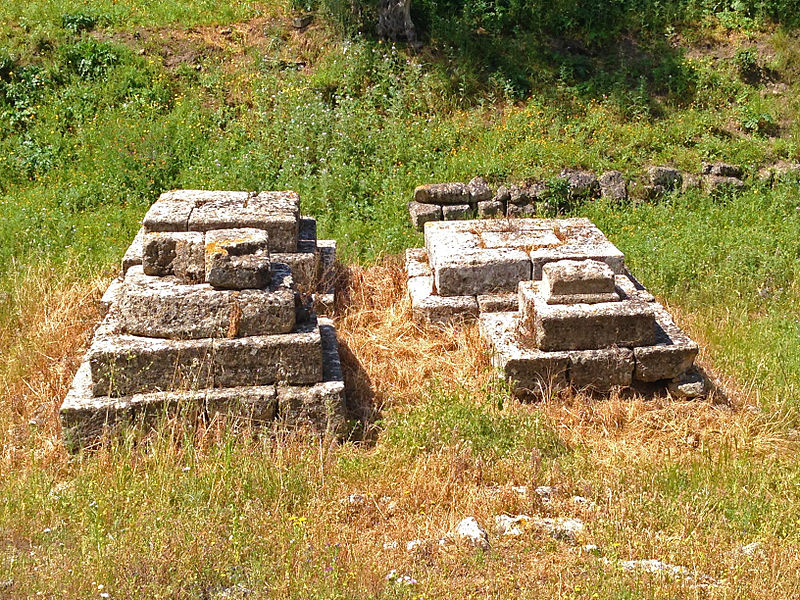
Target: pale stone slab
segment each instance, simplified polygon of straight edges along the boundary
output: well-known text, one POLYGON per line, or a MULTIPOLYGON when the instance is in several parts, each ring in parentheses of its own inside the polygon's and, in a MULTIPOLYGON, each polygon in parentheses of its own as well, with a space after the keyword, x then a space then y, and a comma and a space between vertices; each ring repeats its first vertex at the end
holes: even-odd
POLYGON ((492 365, 503 372, 515 394, 522 396, 544 396, 546 391, 565 387, 568 381, 567 376, 569 365, 569 352, 543 352, 524 344, 518 332, 518 313, 511 312, 483 313, 479 321, 482 334, 490 345, 492 365))
POLYGON ((622 300, 634 300, 642 302, 654 302, 655 298, 626 268, 623 274, 615 276, 616 290, 622 300))
POLYGON ((141 265, 143 260, 143 243, 145 234, 145 230, 142 226, 138 231, 131 244, 126 251, 123 257, 122 264, 122 275, 124 276, 128 269, 133 266, 141 265))
POLYGON ((422 248, 411 248, 406 250, 405 257, 405 266, 407 275, 409 278, 421 276, 432 276, 432 271, 428 262, 427 252, 422 248))
POLYGON ((205 280, 215 287, 226 289, 250 289, 267 287, 271 279, 268 235, 265 231, 253 228, 211 230, 205 234, 205 280))
POLYGON ((96 333, 89 351, 89 359, 96 394, 119 396, 156 391, 251 385, 266 385, 278 382, 293 384, 317 383, 322 377, 322 354, 319 330, 315 322, 298 325, 296 331, 292 333, 232 339, 171 340, 128 335, 117 333, 119 319, 113 308, 96 333))
POLYGON ((444 221, 462 220, 471 219, 475 217, 475 212, 470 204, 461 204, 457 205, 450 205, 442 206, 442 213, 444 221))
POLYGON ((578 389, 590 388, 600 391, 606 391, 616 386, 627 386, 631 385, 634 369, 634 352, 628 348, 604 348, 600 349, 569 352, 569 379, 572 386, 578 389))
POLYGON ((432 221, 441 221, 443 218, 442 206, 435 204, 427 204, 414 201, 409 203, 408 208, 411 225, 417 230, 422 231, 425 223, 432 221))
POLYGON ((654 310, 650 303, 632 301, 591 304, 553 305, 546 303, 540 288, 541 282, 521 282, 519 288, 521 323, 524 332, 530 333, 535 341, 535 346, 544 351, 600 349, 615 346, 628 347, 654 345, 656 331, 654 310))
POLYGON ((615 290, 614 272, 606 264, 599 261, 589 260, 578 261, 570 260, 563 260, 543 265, 542 289, 545 295, 546 301, 551 304, 564 304, 580 302, 583 295, 591 298, 583 298, 583 302, 590 303, 614 301, 620 299, 615 290))
POLYGON ((299 235, 299 197, 295 192, 264 192, 257 194, 245 192, 215 192, 216 196, 212 199, 199 205, 192 211, 188 226, 191 231, 208 231, 218 229, 252 228, 267 231, 269 239, 269 250, 275 252, 296 252, 299 235))
POLYGON ((455 205, 470 203, 470 194, 468 186, 462 183, 441 183, 439 184, 428 184, 415 187, 414 195, 414 201, 419 203, 426 204, 455 205))
POLYGON ((477 300, 480 313, 499 312, 514 312, 518 310, 518 294, 514 292, 509 292, 505 293, 478 295, 477 300))
POLYGON ((120 330, 127 334, 145 337, 176 339, 190 339, 252 336, 291 332, 295 328, 296 304, 296 292, 291 289, 292 278, 284 268, 274 271, 269 289, 235 291, 215 289, 210 284, 184 285, 173 277, 153 277, 145 275, 138 266, 129 270, 125 280, 125 294, 118 300, 120 330))
POLYGON ((679 377, 691 368, 699 351, 699 345, 689 338, 675 323, 668 311, 661 305, 657 303, 652 303, 656 316, 657 327, 655 345, 634 348, 636 363, 634 376, 636 380, 650 382, 679 377))
POLYGON ((123 277, 118 277, 111 282, 101 298, 100 305, 104 311, 108 311, 111 307, 113 305, 118 302, 125 289, 123 277))
POLYGON ((149 208, 142 222, 145 232, 184 232, 188 230, 188 222, 195 205, 192 201, 176 197, 174 193, 165 193, 149 208))
POLYGON ((531 278, 531 263, 527 255, 523 250, 512 248, 496 248, 474 251, 465 251, 459 255, 454 255, 434 269, 435 285, 439 294, 443 296, 472 296, 503 291, 513 291, 519 282, 531 278))
POLYGON ((475 296, 458 296, 444 297, 434 294, 433 287, 433 277, 427 276, 419 276, 408 279, 408 287, 412 303, 412 313, 415 320, 429 323, 444 324, 456 321, 473 319, 478 316, 478 306, 475 296))

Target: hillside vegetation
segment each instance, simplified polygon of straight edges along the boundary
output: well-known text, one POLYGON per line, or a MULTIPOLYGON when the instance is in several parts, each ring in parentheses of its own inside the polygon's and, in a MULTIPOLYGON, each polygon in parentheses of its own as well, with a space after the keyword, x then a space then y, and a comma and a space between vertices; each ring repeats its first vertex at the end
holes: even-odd
POLYGON ((413 3, 421 49, 376 40, 372 5, 334 0, 286 2, 14 0, 0 9, 0 597, 101 598, 508 598, 794 598, 800 586, 798 427, 800 367, 800 181, 796 172, 765 183, 757 175, 762 167, 800 162, 800 45, 795 0, 535 2, 521 0, 413 3), (166 422, 156 432, 137 427, 89 452, 69 457, 61 446, 58 409, 99 314, 95 305, 148 207, 163 191, 174 188, 295 189, 325 237, 337 238, 345 264, 337 317, 354 412, 352 440, 338 446, 287 432, 243 432, 221 423, 166 422), (730 403, 681 402, 624 395, 602 401, 581 395, 557 396, 537 404, 519 404, 493 379, 475 327, 444 331, 413 326, 396 255, 422 241, 408 225, 406 205, 416 184, 485 177, 495 184, 554 178, 562 168, 619 169, 632 179, 650 165, 670 164, 695 173, 709 159, 743 165, 747 190, 713 197, 696 190, 650 202, 592 202, 560 207, 563 213, 591 217, 625 253, 632 272, 663 300, 702 347, 702 364, 726 384, 730 403), (463 517, 473 515, 487 527, 503 513, 581 517, 587 529, 575 547, 532 530, 517 538, 492 536, 491 551, 436 542, 463 517), (693 574, 625 572, 620 561, 654 558, 685 567, 693 574), (310 26, 295 30, 291 17, 302 9, 315 11, 310 26), (412 586, 385 579, 392 569, 417 581, 412 586), (558 488, 547 502, 534 490, 538 485, 558 488), (423 540, 420 552, 405 551, 413 539, 423 540))

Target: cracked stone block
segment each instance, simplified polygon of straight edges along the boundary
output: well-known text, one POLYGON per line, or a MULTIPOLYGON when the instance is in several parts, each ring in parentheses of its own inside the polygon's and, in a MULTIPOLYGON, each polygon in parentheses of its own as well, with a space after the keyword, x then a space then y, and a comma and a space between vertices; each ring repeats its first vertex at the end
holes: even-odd
POLYGON ((124 276, 128 269, 133 266, 141 265, 143 260, 143 246, 145 231, 143 227, 138 230, 138 231, 131 244, 126 251, 123 257, 122 264, 122 275, 124 276))
POLYGON ((153 277, 145 275, 139 267, 133 267, 125 278, 125 292, 118 302, 120 331, 134 336, 175 339, 194 339, 220 337, 239 337, 291 332, 295 328, 296 314, 296 292, 291 289, 292 277, 285 269, 274 271, 270 288, 263 290, 252 289, 237 291, 215 289, 209 284, 190 285, 181 283, 172 277, 153 277))
POLYGON ((653 166, 648 169, 647 176, 650 185, 660 187, 665 191, 672 191, 681 188, 682 182, 682 175, 680 171, 674 168, 662 166, 653 166))
POLYGON ((506 212, 505 204, 502 201, 489 199, 491 200, 482 201, 477 203, 477 212, 479 218, 493 218, 505 216, 506 212))
POLYGON ((518 331, 518 313, 511 312, 483 313, 480 317, 481 333, 491 346, 491 360, 494 367, 502 371, 512 387, 513 392, 520 396, 536 395, 543 396, 547 391, 566 387, 569 364, 569 352, 544 352, 529 346, 522 341, 518 331))
POLYGON ((532 334, 536 348, 545 351, 574 350, 588 350, 619 346, 629 347, 653 345, 655 341, 655 313, 651 304, 633 301, 591 304, 553 305, 547 303, 540 288, 541 282, 520 282, 519 290, 522 331, 532 334))
POLYGON ((173 192, 164 193, 149 209, 142 222, 145 232, 184 232, 188 230, 188 222, 195 205, 192 200, 180 197, 173 192))
POLYGON ((652 382, 679 377, 692 367, 699 351, 699 345, 689 338, 674 322, 667 310, 661 304, 653 303, 656 317, 656 338, 655 345, 634 348, 634 354, 636 362, 634 377, 637 381, 652 382))
POLYGON ((459 220, 472 219, 474 216, 474 210, 470 204, 465 204, 461 205, 450 205, 442 206, 442 214, 445 221, 459 220))
POLYGON ((250 228, 212 230, 205 234, 205 280, 214 287, 226 289, 252 289, 265 288, 271 282, 271 275, 268 234, 263 230, 250 228))
POLYGON ((337 244, 336 240, 320 240, 317 245, 319 254, 317 279, 319 290, 325 294, 335 294, 336 270, 336 258, 337 244))
POLYGON ((490 187, 483 177, 478 176, 472 179, 467 185, 470 196, 471 203, 475 203, 492 200, 492 191, 490 187))
POLYGON ((569 378, 571 385, 578 389, 590 388, 600 391, 606 391, 616 386, 627 386, 631 385, 634 369, 634 352, 628 348, 604 348, 599 349, 569 352, 569 378))
POLYGON ((319 255, 316 251, 309 252, 285 253, 271 253, 270 260, 273 264, 279 263, 288 265, 291 270, 293 281, 298 291, 305 294, 309 294, 316 290, 317 286, 317 278, 319 255))
POLYGON ((600 189, 596 175, 589 171, 574 169, 563 169, 559 177, 567 182, 570 196, 576 198, 587 198, 594 197, 599 194, 600 189))
POLYGON ((190 232, 146 232, 143 237, 143 247, 142 264, 144 272, 148 275, 159 276, 173 275, 174 271, 174 264, 177 257, 179 242, 182 251, 186 251, 193 243, 197 243, 197 235, 202 239, 202 234, 190 232))
POLYGON ((435 221, 441 221, 443 218, 442 206, 434 204, 427 204, 411 201, 408 206, 409 214, 412 226, 417 230, 422 231, 426 222, 435 221))
POLYGON ((477 300, 480 313, 499 312, 514 312, 518 310, 518 294, 514 292, 509 292, 505 293, 478 295, 477 300))
POLYGON ((428 262, 427 252, 422 248, 412 248, 406 250, 405 257, 405 266, 407 275, 409 278, 421 276, 432 276, 432 271, 428 262))
POLYGON ((548 304, 566 304, 612 302, 620 300, 616 290, 614 272, 604 262, 589 260, 577 261, 566 260, 544 264, 541 289, 548 304))
POLYGON ((433 277, 427 276, 419 276, 408 279, 408 288, 412 303, 412 312, 415 320, 429 323, 444 324, 459 320, 474 319, 478 314, 478 306, 475 296, 455 296, 445 297, 434 294, 433 285, 433 277))
POLYGON ((458 205, 468 204, 470 201, 470 193, 467 185, 460 183, 442 183, 438 184, 429 184, 417 186, 414 192, 414 201, 423 204, 458 205))
POLYGON ((213 230, 251 228, 266 231, 269 239, 269 250, 273 252, 295 252, 297 248, 300 216, 299 207, 299 197, 295 192, 263 192, 256 194, 245 192, 214 192, 214 198, 199 205, 191 211, 188 226, 190 230, 207 232, 213 230))
POLYGON ((614 201, 625 201, 628 197, 627 185, 622 172, 615 170, 611 170, 603 173, 598 179, 601 197, 614 201))
POLYGON ((180 280, 187 283, 201 283, 205 281, 205 236, 201 233, 197 232, 193 232, 175 239, 175 258, 172 265, 172 270, 175 276, 180 280))
POLYGON ((297 384, 315 383, 322 379, 322 355, 319 331, 314 322, 298 325, 296 331, 291 333, 232 339, 216 339, 172 340, 119 334, 119 315, 112 309, 96 333, 88 354, 96 395, 122 396, 157 391, 252 385, 266 385, 278 382, 297 384))

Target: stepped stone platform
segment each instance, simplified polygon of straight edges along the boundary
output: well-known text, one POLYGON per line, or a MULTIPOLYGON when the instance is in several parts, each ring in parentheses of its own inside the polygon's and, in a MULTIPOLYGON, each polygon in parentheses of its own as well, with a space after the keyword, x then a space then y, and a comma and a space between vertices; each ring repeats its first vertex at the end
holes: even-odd
POLYGON ((259 194, 183 190, 166 193, 147 212, 142 227, 123 259, 123 275, 111 284, 101 300, 107 310, 60 411, 65 437, 72 446, 88 444, 110 426, 122 421, 188 411, 212 417, 219 415, 260 423, 276 421, 338 435, 345 427, 345 396, 334 323, 316 315, 314 308, 333 305, 332 275, 336 243, 316 240, 316 221, 300 215, 298 196, 292 192, 266 192, 259 194))
MULTIPOLYGON (((541 396, 544 391, 570 386, 608 392, 612 387, 648 383, 671 384, 692 376, 699 347, 680 330, 664 307, 627 271, 622 253, 587 219, 514 219, 505 221, 467 221, 425 224, 426 248, 409 250, 406 256, 409 289, 415 318, 434 323, 450 323, 469 318, 479 318, 482 334, 492 351, 492 364, 502 372, 518 396, 541 396)), ((696 386, 694 395, 703 395, 703 386, 696 386)))

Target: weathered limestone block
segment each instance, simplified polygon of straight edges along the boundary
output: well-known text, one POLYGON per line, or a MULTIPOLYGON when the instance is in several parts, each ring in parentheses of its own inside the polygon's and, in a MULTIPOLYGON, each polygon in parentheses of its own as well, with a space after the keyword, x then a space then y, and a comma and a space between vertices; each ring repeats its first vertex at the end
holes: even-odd
POLYGON ((461 205, 470 203, 470 193, 467 185, 460 183, 442 183, 438 184, 429 184, 417 186, 414 192, 414 201, 424 204, 455 205, 461 205))
POLYGON ((527 254, 522 250, 514 248, 496 248, 479 251, 466 251, 459 256, 452 255, 449 261, 434 270, 436 288, 441 296, 472 296, 503 291, 513 291, 519 281, 531 279, 531 262, 527 254))
POLYGON ((440 221, 443 217, 442 206, 434 204, 427 204, 411 201, 408 206, 409 214, 412 226, 421 232, 425 223, 431 221, 440 221))
POLYGON ((548 391, 565 387, 567 383, 567 374, 569 366, 569 352, 543 352, 522 343, 518 332, 517 313, 511 312, 484 313, 480 317, 480 326, 483 337, 490 342, 493 366, 503 371, 515 394, 520 396, 545 395, 548 391))
POLYGON ((421 276, 432 276, 432 271, 428 262, 427 252, 422 248, 411 248, 406 250, 405 257, 405 265, 407 276, 410 278, 421 276))
POLYGON ((589 198, 599 196, 600 189, 596 175, 592 172, 578 169, 565 169, 560 173, 559 178, 567 181, 569 194, 572 198, 589 198))
POLYGON ((505 204, 501 201, 489 199, 491 200, 482 201, 477 203, 477 210, 479 218, 492 218, 505 216, 506 212, 505 204))
POLYGON ((175 276, 180 280, 187 283, 200 283, 205 281, 205 236, 201 233, 192 232, 176 238, 175 243, 175 258, 173 262, 172 269, 175 276))
POLYGON ((672 318, 662 305, 653 302, 656 318, 656 345, 633 348, 636 362, 634 377, 638 381, 652 382, 679 377, 692 367, 700 347, 684 333, 674 322, 672 318))
POLYGON ((149 209, 142 222, 146 232, 184 232, 188 230, 188 222, 195 205, 193 201, 178 196, 174 192, 163 194, 149 209))
POLYGON ((627 386, 631 384, 634 370, 634 352, 628 348, 605 348, 600 349, 569 352, 569 381, 577 389, 591 388, 600 391, 606 391, 615 386, 627 386))
POLYGON ((124 281, 122 277, 118 277, 111 282, 101 298, 100 303, 101 308, 105 311, 108 311, 112 306, 118 302, 125 289, 124 281))
POLYGON ((474 217, 474 210, 470 204, 464 204, 462 205, 448 205, 442 206, 442 214, 445 221, 470 219, 474 217))
POLYGON ((669 393, 678 398, 687 399, 702 397, 706 396, 708 392, 708 386, 705 377, 698 369, 694 368, 683 374, 677 377, 669 383, 668 387, 669 393))
POLYGON ((682 181, 682 175, 680 171, 671 167, 659 166, 653 166, 648 169, 647 174, 649 182, 652 186, 661 186, 666 191, 670 191, 680 189, 682 181))
POLYGON ((515 205, 526 205, 532 202, 535 199, 530 195, 528 186, 513 184, 508 187, 508 198, 507 203, 515 205))
POLYGON ((741 179, 743 174, 742 166, 721 162, 702 162, 702 174, 734 178, 741 179))
POLYGON ((137 336, 176 339, 194 339, 218 337, 239 337, 291 332, 295 328, 296 292, 291 289, 292 277, 286 270, 275 270, 269 289, 232 291, 215 289, 208 284, 190 285, 182 284, 173 277, 152 277, 143 274, 139 266, 129 270, 125 280, 125 292, 117 303, 119 311, 119 327, 122 332, 137 336))
POLYGON ((509 188, 505 186, 500 186, 496 191, 495 196, 494 194, 493 200, 506 204, 510 201, 511 196, 509 188))
POLYGON ((299 196, 293 192, 264 192, 257 194, 242 192, 215 192, 214 199, 201 204, 192 210, 188 226, 191 231, 208 231, 220 229, 229 229, 252 228, 266 231, 269 239, 269 250, 273 252, 296 252, 299 235, 299 196))
POLYGON ((477 295, 478 308, 480 313, 499 312, 514 312, 518 310, 518 295, 514 292, 507 292, 505 293, 477 295))
POLYGON ((524 281, 519 284, 521 320, 522 331, 534 336, 536 347, 544 351, 575 350, 588 350, 619 346, 628 347, 654 345, 656 331, 654 310, 649 303, 633 302, 611 302, 594 304, 552 305, 547 303, 540 289, 541 283, 524 281))
POLYGON ((266 385, 282 381, 292 384, 305 384, 320 381, 322 376, 322 355, 319 331, 315 323, 305 324, 292 333, 234 339, 221 339, 171 340, 118 334, 118 316, 113 309, 96 333, 88 354, 96 395, 122 396, 157 391, 252 385, 266 385))
POLYGON ((236 229, 220 229, 207 232, 205 238, 205 280, 215 287, 226 289, 246 289, 263 288, 270 284, 271 277, 268 234, 263 230, 251 228, 240 228, 236 229))
POLYGON ((244 386, 207 390, 199 390, 193 394, 204 398, 206 415, 210 421, 224 417, 230 419, 243 420, 256 425, 269 423, 275 418, 277 411, 277 395, 275 385, 267 386, 244 386))
POLYGON ((728 191, 736 191, 744 188, 744 182, 740 179, 733 177, 714 175, 703 175, 702 180, 703 186, 706 192, 713 194, 728 191))
POLYGON ((143 227, 138 230, 138 231, 131 244, 126 251, 123 257, 122 264, 122 275, 124 276, 128 269, 133 266, 141 265, 143 260, 143 246, 145 231, 143 227))
MULTIPOLYGON (((185 252, 189 251, 193 245, 198 243, 202 244, 203 235, 199 233, 185 232, 146 232, 143 237, 143 249, 142 266, 146 274, 156 276, 164 276, 173 274, 178 251, 185 252)), ((189 265, 190 259, 186 257, 186 264, 189 265)))
POLYGON ((616 290, 622 300, 634 300, 642 302, 654 302, 655 298, 626 268, 623 274, 615 275, 616 290))
POLYGON ((488 184, 483 177, 478 176, 472 179, 467 186, 470 196, 471 203, 475 203, 492 200, 492 191, 488 184))
POLYGON ((531 201, 524 203, 508 203, 507 208, 507 216, 510 218, 522 218, 535 217, 537 214, 537 203, 533 201, 531 201))
POLYGON ((317 279, 318 283, 318 289, 327 294, 335 294, 336 270, 336 258, 337 244, 336 240, 320 240, 317 244, 319 254, 317 279))
POLYGON ((614 272, 603 262, 591 260, 576 261, 570 260, 564 260, 543 265, 543 272, 541 289, 548 304, 564 304, 614 302, 620 299, 616 291, 614 272))
POLYGON ((626 201, 628 197, 627 185, 623 175, 620 171, 612 170, 604 173, 598 178, 598 182, 600 190, 601 197, 614 201, 626 201))
POLYGON ((270 260, 272 264, 280 263, 288 265, 291 270, 292 278, 297 290, 304 294, 309 294, 317 290, 317 274, 319 266, 319 254, 315 251, 309 252, 283 253, 271 253, 270 260))
POLYGON ((455 296, 445 297, 434 294, 433 285, 433 277, 427 276, 416 276, 408 279, 408 288, 412 303, 412 313, 415 320, 428 323, 443 324, 459 320, 475 319, 478 315, 478 306, 475 296, 455 296))

